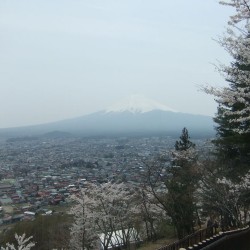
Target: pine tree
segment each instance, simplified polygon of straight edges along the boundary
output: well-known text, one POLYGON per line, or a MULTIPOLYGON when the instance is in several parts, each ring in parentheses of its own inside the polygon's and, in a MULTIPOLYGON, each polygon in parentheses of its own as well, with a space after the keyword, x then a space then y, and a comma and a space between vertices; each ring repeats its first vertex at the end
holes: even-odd
POLYGON ((197 177, 195 169, 196 157, 195 144, 191 142, 189 137, 188 130, 184 128, 180 137, 180 140, 175 142, 175 149, 172 153, 173 157, 172 165, 169 169, 169 177, 166 181, 166 186, 168 190, 168 211, 177 230, 178 237, 182 238, 186 235, 191 234, 194 230, 195 213, 196 209, 195 201, 194 196, 195 186, 197 177))
POLYGON ((194 148, 195 146, 196 145, 189 140, 190 138, 188 132, 188 130, 184 127, 182 131, 182 135, 180 136, 180 140, 178 141, 176 141, 175 146, 175 150, 180 151, 187 150, 191 148, 194 148))

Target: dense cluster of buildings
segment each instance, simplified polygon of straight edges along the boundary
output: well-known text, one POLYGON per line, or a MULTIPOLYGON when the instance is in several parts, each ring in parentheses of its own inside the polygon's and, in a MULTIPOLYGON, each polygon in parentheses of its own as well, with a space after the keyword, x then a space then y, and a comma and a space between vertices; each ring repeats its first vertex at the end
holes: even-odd
POLYGON ((32 219, 36 213, 48 214, 52 213, 48 208, 54 205, 67 205, 68 197, 89 182, 93 182, 100 183, 110 181, 141 182, 146 170, 145 161, 152 159, 158 155, 165 153, 174 146, 175 140, 169 137, 131 138, 93 138, 55 137, 32 137, 12 139, 0 143, 0 225, 27 219, 32 219))

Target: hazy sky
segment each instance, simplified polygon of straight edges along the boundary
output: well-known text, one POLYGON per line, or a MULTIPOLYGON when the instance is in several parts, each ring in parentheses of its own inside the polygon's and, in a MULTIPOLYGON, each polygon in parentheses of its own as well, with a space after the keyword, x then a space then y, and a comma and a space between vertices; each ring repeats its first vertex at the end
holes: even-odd
POLYGON ((227 7, 219 5, 217 0, 33 0, 0 0, 0 127, 6 127, 42 123, 74 117, 101 110, 119 100, 132 94, 142 94, 181 112, 214 115, 217 106, 212 97, 198 91, 197 85, 208 83, 217 86, 222 86, 224 81, 216 71, 213 63, 231 61, 226 52, 213 40, 222 35, 225 30, 228 19, 233 10, 227 7))

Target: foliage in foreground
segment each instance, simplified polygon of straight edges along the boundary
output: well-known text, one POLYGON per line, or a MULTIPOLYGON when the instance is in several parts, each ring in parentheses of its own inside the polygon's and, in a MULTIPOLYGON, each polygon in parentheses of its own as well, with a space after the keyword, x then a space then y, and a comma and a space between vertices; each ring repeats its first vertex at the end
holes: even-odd
POLYGON ((24 234, 21 236, 20 236, 16 234, 15 233, 15 238, 17 242, 17 244, 16 248, 14 244, 6 243, 6 247, 1 247, 1 250, 30 250, 33 246, 34 248, 35 244, 34 242, 30 242, 30 241, 33 237, 31 236, 27 238, 26 239, 26 235, 24 234))
POLYGON ((36 243, 35 250, 46 250, 46 249, 50 250, 54 248, 60 249, 67 248, 69 239, 69 229, 71 222, 71 218, 67 215, 52 215, 50 216, 39 216, 33 221, 23 221, 16 224, 10 229, 3 234, 5 235, 1 235, 1 240, 0 244, 3 246, 7 243, 15 244, 16 240, 14 236, 15 234, 20 235, 33 236, 32 240, 36 243))

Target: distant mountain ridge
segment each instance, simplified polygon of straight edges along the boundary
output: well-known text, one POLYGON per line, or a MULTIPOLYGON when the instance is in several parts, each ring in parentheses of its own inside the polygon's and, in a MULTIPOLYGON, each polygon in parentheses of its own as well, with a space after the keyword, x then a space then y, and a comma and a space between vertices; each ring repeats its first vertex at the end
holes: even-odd
POLYGON ((0 135, 7 137, 14 136, 31 136, 49 133, 57 131, 56 135, 71 133, 72 135, 91 136, 118 136, 141 135, 179 135, 184 126, 187 128, 192 136, 205 137, 209 137, 214 136, 213 121, 211 117, 202 115, 189 114, 177 112, 170 108, 155 101, 143 98, 133 97, 112 106, 102 111, 79 117, 51 123, 25 127, 4 129, 0 129, 0 135))

